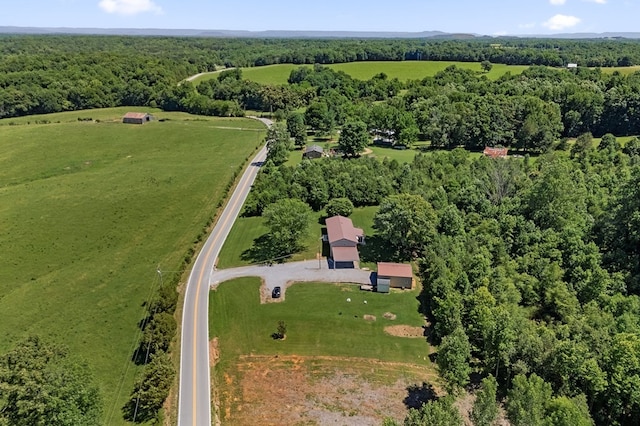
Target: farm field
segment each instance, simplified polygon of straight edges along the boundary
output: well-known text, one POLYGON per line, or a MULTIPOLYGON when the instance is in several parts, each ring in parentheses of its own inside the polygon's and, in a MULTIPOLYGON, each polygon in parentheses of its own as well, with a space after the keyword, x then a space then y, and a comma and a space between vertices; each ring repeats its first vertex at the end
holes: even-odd
MULTIPOLYGON (((479 62, 433 61, 373 61, 371 62, 355 62, 324 65, 338 71, 343 71, 355 79, 368 80, 378 73, 384 72, 390 78, 397 78, 401 81, 421 79, 434 75, 452 65, 462 68, 469 69, 487 76, 489 80, 495 80, 508 72, 512 74, 520 74, 529 66, 515 65, 493 64, 491 71, 483 73, 479 62)), ((273 85, 287 84, 291 71, 301 66, 313 66, 311 65, 278 64, 259 67, 242 68, 243 78, 262 84, 273 85)), ((601 68, 603 73, 610 74, 617 71, 626 75, 640 71, 640 65, 630 67, 621 67, 601 68)), ((217 77, 218 73, 208 73, 194 80, 194 84, 217 77)))
POLYGON ((0 352, 4 352, 16 342, 30 335, 39 335, 46 340, 67 345, 73 355, 87 362, 100 388, 104 404, 104 424, 122 424, 121 408, 127 399, 138 371, 130 361, 139 333, 137 325, 145 313, 145 303, 160 283, 156 268, 161 267, 165 281, 178 269, 184 256, 225 195, 226 187, 239 167, 261 142, 265 134, 263 124, 249 119, 220 119, 132 108, 114 108, 0 120, 0 252, 0 309, 3 313, 0 329, 0 352), (120 124, 121 115, 129 111, 150 111, 165 122, 155 121, 142 126, 120 124), (90 117, 95 121, 78 121, 90 117))
MULTIPOLYGON (((472 62, 437 61, 399 61, 395 62, 385 61, 373 61, 369 62, 356 62, 325 65, 337 71, 343 71, 356 79, 363 80, 370 80, 374 75, 384 72, 390 78, 397 78, 402 81, 413 79, 421 79, 434 75, 452 65, 481 72, 480 63, 472 62)), ((263 84, 275 85, 280 84, 286 84, 291 71, 303 65, 285 64, 278 64, 260 67, 242 68, 242 74, 243 78, 263 84)), ((489 79, 496 79, 508 72, 519 74, 529 66, 511 66, 500 64, 493 64, 492 70, 486 74, 489 79)), ((217 78, 217 74, 208 74, 195 79, 193 84, 213 78, 217 78)))
MULTIPOLYGON (((250 413, 258 413, 254 424, 297 424, 303 420, 326 424, 336 416, 340 424, 355 424, 348 420, 376 416, 380 425, 383 415, 395 415, 402 420, 406 409, 402 400, 407 397, 407 387, 425 382, 437 386, 436 376, 429 359, 429 346, 420 332, 424 322, 418 311, 418 289, 384 295, 360 291, 357 286, 320 283, 295 284, 288 288, 286 299, 279 303, 260 304, 259 292, 260 282, 258 278, 245 278, 223 283, 210 294, 210 335, 214 342, 217 361, 213 375, 223 424, 244 424, 250 413), (394 389, 387 399, 393 408, 389 413, 371 403, 390 388, 394 389), (281 319, 287 325, 286 340, 275 340, 271 337, 281 319), (363 404, 348 404, 357 395, 349 396, 354 388, 360 389, 363 404), (413 338, 388 334, 400 329, 413 330, 413 338), (385 318, 384 313, 396 315, 395 319, 385 318), (290 418, 291 414, 302 417, 290 418)), ((357 424, 371 424, 360 420, 357 424)))

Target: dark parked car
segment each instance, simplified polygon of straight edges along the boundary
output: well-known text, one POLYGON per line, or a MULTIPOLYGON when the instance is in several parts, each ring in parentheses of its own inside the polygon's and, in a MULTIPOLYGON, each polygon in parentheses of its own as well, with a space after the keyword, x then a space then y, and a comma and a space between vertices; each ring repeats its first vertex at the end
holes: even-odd
POLYGON ((281 294, 281 287, 279 286, 275 286, 272 292, 272 298, 280 298, 281 294))

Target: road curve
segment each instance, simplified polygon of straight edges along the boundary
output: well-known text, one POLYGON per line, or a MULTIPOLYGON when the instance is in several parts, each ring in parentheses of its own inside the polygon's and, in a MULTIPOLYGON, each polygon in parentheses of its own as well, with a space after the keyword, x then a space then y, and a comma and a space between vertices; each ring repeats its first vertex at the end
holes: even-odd
MULTIPOLYGON (((211 426, 211 407, 208 326, 208 302, 210 278, 217 258, 228 234, 243 205, 257 174, 259 168, 266 159, 266 147, 263 147, 247 167, 211 233, 195 261, 186 286, 184 301, 181 334, 181 354, 179 387, 178 426, 211 426)), ((272 123, 269 119, 259 119, 269 127, 272 123)))
POLYGON ((214 71, 206 72, 202 72, 191 76, 186 78, 185 81, 187 81, 191 82, 200 77, 204 75, 208 75, 213 74, 220 73, 223 71, 232 70, 236 68, 234 67, 230 67, 228 68, 224 68, 214 71))

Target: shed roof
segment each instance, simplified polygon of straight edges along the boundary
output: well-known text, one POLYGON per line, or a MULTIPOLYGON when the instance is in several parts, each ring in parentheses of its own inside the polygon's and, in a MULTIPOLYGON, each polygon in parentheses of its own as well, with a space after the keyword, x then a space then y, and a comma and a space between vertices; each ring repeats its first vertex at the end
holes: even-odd
POLYGON ((363 230, 359 228, 354 227, 351 219, 339 215, 328 218, 325 222, 327 227, 328 241, 331 244, 337 241, 345 239, 353 242, 357 244, 359 240, 359 237, 363 235, 363 230))
POLYGON ((485 147, 484 152, 483 150, 484 155, 485 155, 491 158, 502 158, 506 157, 508 153, 508 149, 506 148, 489 147, 485 147))
POLYGON ((132 112, 128 112, 124 115, 124 119, 125 118, 144 119, 147 115, 148 117, 148 113, 132 112))
POLYGON ((332 247, 332 255, 334 262, 354 262, 359 261, 359 254, 357 249, 354 245, 353 247, 332 247))
POLYGON ((387 276, 407 278, 413 278, 413 273, 412 268, 410 264, 406 264, 387 262, 378 262, 378 276, 387 276))
POLYGON ((313 152, 323 153, 324 152, 323 148, 318 145, 315 145, 315 144, 306 148, 304 152, 306 153, 313 152))

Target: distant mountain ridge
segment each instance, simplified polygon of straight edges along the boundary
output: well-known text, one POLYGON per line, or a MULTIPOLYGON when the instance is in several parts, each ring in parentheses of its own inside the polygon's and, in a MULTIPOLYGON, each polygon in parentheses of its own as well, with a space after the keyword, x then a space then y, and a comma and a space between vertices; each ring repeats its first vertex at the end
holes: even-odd
POLYGON ((216 30, 182 29, 130 28, 82 28, 60 27, 34 27, 0 26, 0 34, 53 34, 150 36, 201 37, 265 38, 423 38, 446 39, 495 38, 550 38, 573 39, 640 39, 640 32, 573 33, 562 33, 546 35, 532 34, 493 36, 468 33, 450 33, 439 31, 406 32, 380 31, 329 31, 285 30, 252 31, 244 30, 216 30))

